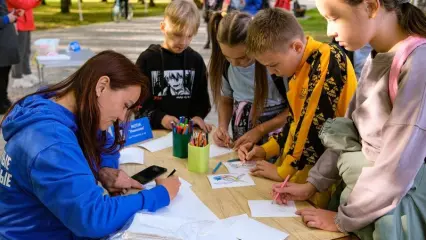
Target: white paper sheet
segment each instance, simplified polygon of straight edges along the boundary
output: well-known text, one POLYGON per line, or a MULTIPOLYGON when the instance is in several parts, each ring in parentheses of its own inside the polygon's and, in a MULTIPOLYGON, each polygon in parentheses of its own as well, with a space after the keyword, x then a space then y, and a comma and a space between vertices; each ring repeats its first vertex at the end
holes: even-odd
POLYGON ((256 166, 256 162, 255 161, 251 161, 243 163, 240 161, 236 161, 238 162, 223 162, 223 165, 227 168, 229 173, 250 173, 250 170, 256 166))
MULTIPOLYGON (((191 188, 192 186, 192 184, 188 182, 184 179, 180 177, 179 176, 180 183, 181 181, 181 187, 179 188, 191 188)), ((150 189, 156 186, 156 185, 155 181, 152 181, 148 183, 143 186, 147 189, 150 189)))
POLYGON ((162 150, 173 146, 173 133, 171 132, 165 136, 152 140, 145 142, 139 145, 139 146, 144 148, 151 152, 154 152, 162 150))
POLYGON ((231 173, 227 174, 223 174, 209 175, 208 178, 213 189, 232 187, 240 187, 251 186, 256 185, 250 176, 250 175, 243 173, 239 174, 235 173, 231 173))
MULTIPOLYGON (((178 219, 169 217, 159 216, 155 214, 147 213, 137 213, 134 217, 132 222, 130 226, 126 231, 126 235, 131 239, 150 239, 155 236, 160 237, 165 237, 173 239, 179 231, 182 225, 186 223, 183 219, 178 219)), ((183 239, 178 237, 175 239, 183 239)))
MULTIPOLYGON (((155 214, 161 216, 168 217, 183 218, 191 220, 211 220, 213 221, 218 220, 217 216, 203 203, 191 189, 192 185, 188 182, 181 178, 180 177, 181 185, 180 190, 175 198, 171 201, 170 205, 155 212, 155 214)), ((145 185, 145 189, 150 189, 155 186, 155 182, 153 181, 145 185)))
POLYGON ((242 215, 240 216, 236 216, 227 221, 234 221, 230 228, 231 230, 231 234, 234 238, 232 239, 253 240, 263 239, 274 240, 281 240, 286 239, 289 235, 286 233, 278 230, 274 228, 268 226, 260 222, 250 218, 246 215, 242 215))
POLYGON ((120 164, 133 163, 140 164, 144 164, 144 150, 136 147, 128 147, 130 148, 125 148, 120 151, 119 165, 120 164))
POLYGON ((220 147, 214 144, 211 144, 210 147, 210 158, 212 158, 220 156, 225 154, 232 153, 233 151, 233 150, 228 148, 220 147))
POLYGON ((257 240, 261 239, 276 240, 284 240, 290 235, 248 217, 246 214, 232 217, 226 219, 213 221, 194 221, 183 218, 170 217, 160 216, 155 213, 137 213, 134 218, 132 223, 125 233, 126 239, 166 239, 175 240, 179 239, 192 240, 234 240, 238 239, 245 240, 257 240))
POLYGON ((251 216, 254 217, 296 217, 298 216, 294 213, 297 211, 294 201, 288 201, 287 205, 279 205, 275 203, 272 204, 272 200, 249 200, 248 203, 249 207, 251 211, 251 216))
POLYGON ((238 239, 245 240, 257 240, 261 239, 276 240, 281 240, 285 239, 289 236, 287 233, 283 232, 250 218, 246 214, 232 217, 218 221, 211 225, 202 232, 196 240, 234 240, 238 239))

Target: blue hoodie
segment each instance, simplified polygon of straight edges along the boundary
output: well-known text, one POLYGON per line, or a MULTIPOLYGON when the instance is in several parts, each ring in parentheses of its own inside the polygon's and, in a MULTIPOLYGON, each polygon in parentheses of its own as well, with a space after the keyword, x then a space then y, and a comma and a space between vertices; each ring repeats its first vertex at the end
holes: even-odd
MULTIPOLYGON (((77 127, 74 115, 68 110, 52 101, 47 96, 36 95, 27 98, 15 107, 6 119, 2 127, 3 135, 6 142, 5 151, 0 157, 0 239, 64 239, 99 238, 104 237, 120 229, 133 214, 142 209, 154 211, 169 204, 170 200, 167 190, 162 186, 158 186, 150 190, 144 190, 135 195, 112 197, 103 194, 104 190, 98 186, 76 138, 77 127)), ((102 156, 102 166, 109 167, 118 167, 118 153, 107 156, 102 156)))

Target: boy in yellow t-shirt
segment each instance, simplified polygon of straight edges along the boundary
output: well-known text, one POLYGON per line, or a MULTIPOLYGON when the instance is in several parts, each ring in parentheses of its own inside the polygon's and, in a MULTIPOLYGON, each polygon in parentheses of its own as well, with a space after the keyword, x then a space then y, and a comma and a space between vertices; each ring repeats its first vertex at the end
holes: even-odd
MULTIPOLYGON (((284 131, 280 134, 270 138, 268 142, 261 146, 254 146, 250 143, 243 145, 239 150, 239 156, 241 160, 260 160, 252 171, 253 175, 267 178, 277 181, 282 181, 290 174, 290 182, 305 183, 309 171, 325 150, 319 138, 319 133, 325 121, 329 118, 343 117, 356 89, 357 82, 354 70, 349 60, 339 46, 319 42, 310 37, 306 37, 300 25, 292 14, 277 8, 260 11, 251 22, 249 26, 247 40, 247 50, 249 55, 253 55, 258 62, 267 67, 270 73, 289 78, 283 83, 286 87, 288 101, 290 109, 288 120, 284 131), (264 161, 273 157, 279 157, 275 164, 264 161)), ((316 203, 323 206, 329 200, 327 198, 316 203)))

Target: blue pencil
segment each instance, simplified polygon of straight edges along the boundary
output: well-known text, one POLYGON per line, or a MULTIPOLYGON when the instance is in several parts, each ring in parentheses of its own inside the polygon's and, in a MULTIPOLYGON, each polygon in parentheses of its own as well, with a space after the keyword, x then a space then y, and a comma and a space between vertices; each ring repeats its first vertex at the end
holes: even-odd
POLYGON ((220 167, 222 163, 223 162, 219 162, 216 166, 212 172, 214 174, 220 167))

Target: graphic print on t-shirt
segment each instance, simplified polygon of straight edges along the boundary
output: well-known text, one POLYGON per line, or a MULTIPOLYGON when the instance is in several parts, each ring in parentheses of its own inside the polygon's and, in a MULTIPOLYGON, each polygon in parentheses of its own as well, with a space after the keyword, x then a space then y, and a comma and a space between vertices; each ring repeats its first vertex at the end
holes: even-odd
POLYGON ((183 77, 183 70, 165 70, 164 73, 164 79, 161 75, 161 71, 151 71, 152 82, 152 86, 153 96, 191 96, 192 88, 195 75, 195 70, 185 70, 185 77, 183 77))

